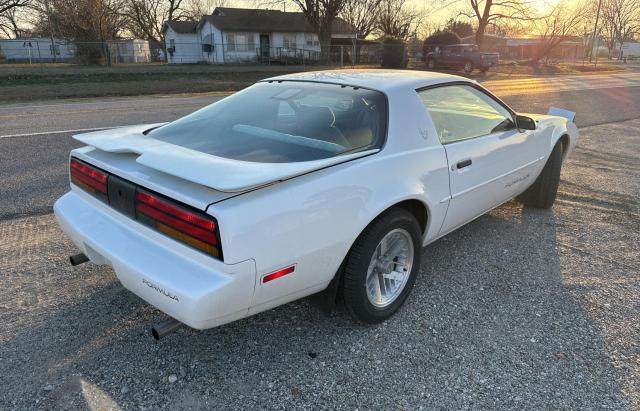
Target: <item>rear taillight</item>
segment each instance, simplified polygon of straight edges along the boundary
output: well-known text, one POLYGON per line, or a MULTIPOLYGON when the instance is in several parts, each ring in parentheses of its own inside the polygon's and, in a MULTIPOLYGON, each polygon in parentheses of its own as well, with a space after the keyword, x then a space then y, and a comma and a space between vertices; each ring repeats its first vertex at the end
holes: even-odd
POLYGON ((139 188, 136 194, 136 213, 138 221, 155 228, 165 234, 215 257, 222 259, 222 251, 220 245, 216 219, 205 214, 176 204, 172 201, 139 188))
MULTIPOLYGON (((125 213, 140 222, 157 230, 181 242, 222 260, 222 251, 217 223, 216 219, 202 212, 176 202, 160 195, 132 185, 136 196, 131 195, 129 200, 125 199, 136 213, 125 213)), ((122 198, 111 198, 113 187, 109 191, 108 186, 122 180, 75 158, 71 158, 70 165, 70 176, 73 183, 88 192, 108 203, 117 210, 128 209, 128 204, 121 204, 122 198)))
POLYGON ((94 195, 104 201, 107 201, 107 186, 108 174, 74 158, 72 158, 70 162, 70 178, 73 183, 94 195))

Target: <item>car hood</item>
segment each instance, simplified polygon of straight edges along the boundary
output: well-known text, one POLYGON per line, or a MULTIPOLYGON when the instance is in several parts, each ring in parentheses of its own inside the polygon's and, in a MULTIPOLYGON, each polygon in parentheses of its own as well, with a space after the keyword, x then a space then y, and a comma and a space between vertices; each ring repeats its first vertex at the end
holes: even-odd
POLYGON ((74 139, 100 150, 113 153, 133 153, 138 155, 135 161, 145 166, 219 191, 232 193, 245 191, 263 186, 359 158, 376 153, 379 149, 363 151, 320 160, 290 163, 261 163, 233 160, 204 153, 158 140, 144 134, 145 131, 165 123, 131 126, 75 135, 74 139))

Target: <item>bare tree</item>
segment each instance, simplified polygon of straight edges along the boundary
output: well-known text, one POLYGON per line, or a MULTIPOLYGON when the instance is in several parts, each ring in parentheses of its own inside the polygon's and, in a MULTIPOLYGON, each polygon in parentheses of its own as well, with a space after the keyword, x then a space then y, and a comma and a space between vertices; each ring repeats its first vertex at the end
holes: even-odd
POLYGON ((604 0, 602 6, 602 32, 611 59, 613 50, 619 45, 621 51, 622 43, 632 35, 640 30, 640 0, 604 0))
POLYGON ((353 29, 353 34, 357 37, 353 39, 355 55, 355 63, 360 63, 361 50, 362 46, 358 43, 357 39, 364 39, 370 35, 375 28, 380 7, 382 0, 346 0, 343 9, 340 15, 346 22, 350 24, 353 29))
POLYGON ((522 21, 521 22, 534 20, 535 16, 530 0, 468 0, 471 10, 460 11, 460 15, 476 20, 477 24, 476 35, 476 44, 482 46, 485 32, 489 26, 498 27, 504 22, 522 21))
POLYGON ((328 60, 331 41, 333 23, 343 9, 346 0, 291 0, 304 14, 308 22, 314 29, 317 32, 320 43, 321 53, 323 60, 328 60))
POLYGON ((56 26, 57 34, 74 41, 76 48, 76 56, 86 63, 95 64, 104 62, 109 58, 106 41, 116 39, 126 28, 126 20, 121 12, 124 7, 123 0, 51 0, 49 4, 50 8, 49 20, 54 24, 50 26, 56 26))
POLYGON ((363 39, 369 36, 376 26, 378 14, 383 0, 345 0, 344 6, 340 15, 345 20, 354 28, 354 34, 363 39))
POLYGON ((583 4, 569 5, 567 1, 561 1, 554 6, 551 12, 535 21, 532 28, 539 33, 539 43, 536 51, 532 58, 532 63, 537 64, 543 59, 548 58, 553 51, 564 41, 570 36, 579 35, 581 30, 585 23, 589 12, 587 7, 583 4))
POLYGON ((183 4, 183 0, 126 0, 124 11, 129 31, 136 37, 144 38, 160 44, 164 44, 164 36, 162 32, 162 27, 166 21, 183 20, 189 17, 187 12, 182 8, 183 4))
POLYGON ((406 41, 409 37, 414 36, 422 18, 422 13, 416 9, 407 4, 406 0, 383 0, 381 4, 376 27, 377 31, 381 36, 390 37, 395 37, 406 41))
POLYGON ((0 33, 7 37, 19 37, 22 31, 20 27, 18 14, 21 9, 25 9, 31 5, 32 0, 0 0, 0 33))
POLYGON ((194 20, 199 20, 203 16, 212 14, 214 10, 218 7, 233 7, 233 0, 190 0, 185 6, 185 13, 189 19, 194 20))
POLYGON ((16 8, 23 7, 27 6, 30 2, 30 0, 0 0, 0 14, 1 14, 16 8))

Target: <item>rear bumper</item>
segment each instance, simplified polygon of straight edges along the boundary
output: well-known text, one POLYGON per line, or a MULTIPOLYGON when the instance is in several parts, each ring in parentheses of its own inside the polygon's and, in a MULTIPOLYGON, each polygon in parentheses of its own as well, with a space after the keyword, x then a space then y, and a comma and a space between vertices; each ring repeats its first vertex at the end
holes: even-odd
POLYGON ((115 211, 91 196, 81 192, 71 191, 59 199, 54 206, 54 212, 62 229, 83 252, 96 264, 112 266, 123 286, 167 314, 193 328, 202 329, 214 327, 246 316, 254 293, 256 270, 254 260, 249 260, 231 265, 225 264, 162 235, 115 211))

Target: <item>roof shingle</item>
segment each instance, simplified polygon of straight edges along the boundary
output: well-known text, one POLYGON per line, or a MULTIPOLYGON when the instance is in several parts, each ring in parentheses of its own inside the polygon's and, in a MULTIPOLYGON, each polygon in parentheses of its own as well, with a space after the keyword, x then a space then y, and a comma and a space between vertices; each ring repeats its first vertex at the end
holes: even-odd
POLYGON ((163 26, 163 31, 166 31, 168 27, 172 28, 175 32, 180 33, 195 33, 198 25, 198 21, 166 21, 163 26))
MULTIPOLYGON (((222 7, 217 7, 212 15, 203 16, 200 22, 208 21, 221 30, 231 31, 274 32, 316 32, 307 21, 302 12, 285 12, 277 10, 232 8, 222 7)), ((333 28, 332 32, 335 34, 351 34, 353 31, 348 23, 340 18, 336 18, 333 24, 333 28)))

